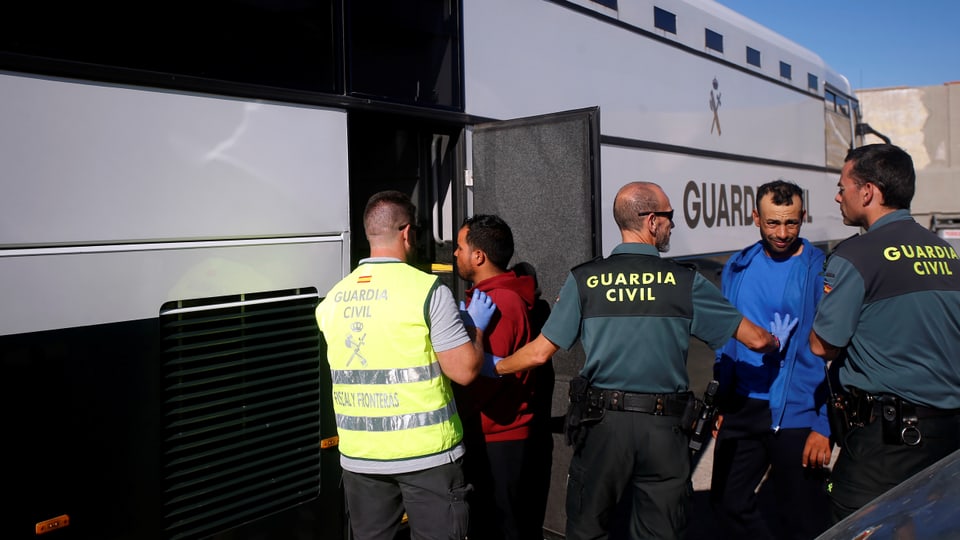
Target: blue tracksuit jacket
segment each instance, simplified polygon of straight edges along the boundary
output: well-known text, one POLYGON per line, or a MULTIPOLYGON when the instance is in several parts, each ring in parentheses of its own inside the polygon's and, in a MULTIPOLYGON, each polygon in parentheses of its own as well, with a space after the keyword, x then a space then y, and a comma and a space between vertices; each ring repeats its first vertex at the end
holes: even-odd
MULTIPOLYGON (((773 380, 768 392, 772 419, 771 429, 808 427, 825 436, 830 436, 826 405, 829 393, 825 379, 824 361, 810 351, 808 341, 817 305, 823 293, 823 266, 825 254, 803 238, 803 249, 792 269, 784 289, 783 305, 793 306, 790 311, 791 317, 799 317, 800 321, 794 330, 783 358, 783 365, 773 380)), ((763 255, 763 243, 759 241, 730 257, 723 268, 721 289, 724 295, 733 302, 742 284, 744 271, 754 257, 763 255)), ((743 361, 736 359, 736 340, 731 339, 717 354, 714 370, 721 392, 732 391, 737 363, 743 361)), ((753 321, 762 326, 769 321, 753 321)), ((768 396, 749 396, 763 399, 768 396)))

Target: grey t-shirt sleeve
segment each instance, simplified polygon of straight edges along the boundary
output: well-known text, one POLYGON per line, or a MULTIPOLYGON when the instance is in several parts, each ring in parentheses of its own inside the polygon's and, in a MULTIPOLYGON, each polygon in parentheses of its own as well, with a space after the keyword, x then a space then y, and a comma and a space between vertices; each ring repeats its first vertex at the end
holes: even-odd
POLYGON ((458 306, 455 302, 452 293, 448 287, 442 284, 435 288, 430 298, 429 308, 430 334, 434 351, 439 352, 449 350, 471 341, 461 319, 458 306))
POLYGON ((691 333, 715 350, 723 346, 733 336, 743 317, 741 313, 726 299, 715 285, 698 273, 694 276, 693 295, 694 314, 691 326, 691 333))

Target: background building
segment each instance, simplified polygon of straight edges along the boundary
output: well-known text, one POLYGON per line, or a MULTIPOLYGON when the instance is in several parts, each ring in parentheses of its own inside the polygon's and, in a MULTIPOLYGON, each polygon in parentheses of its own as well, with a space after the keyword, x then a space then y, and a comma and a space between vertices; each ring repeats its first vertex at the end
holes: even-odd
MULTIPOLYGON (((900 87, 858 90, 856 94, 860 102, 864 122, 890 138, 892 143, 901 147, 913 157, 917 174, 918 186, 911 210, 918 222, 929 225, 935 215, 940 223, 953 218, 960 222, 960 80, 939 85, 919 87, 900 87)), ((866 135, 864 143, 883 142, 874 135, 866 135)))

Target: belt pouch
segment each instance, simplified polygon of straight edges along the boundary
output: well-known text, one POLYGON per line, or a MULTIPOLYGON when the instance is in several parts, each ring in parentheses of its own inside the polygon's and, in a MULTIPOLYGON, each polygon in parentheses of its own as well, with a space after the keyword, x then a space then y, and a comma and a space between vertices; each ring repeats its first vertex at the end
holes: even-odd
POLYGON ((883 395, 879 397, 881 422, 882 424, 882 436, 884 444, 892 444, 896 445, 903 444, 901 420, 902 420, 901 401, 895 396, 883 395))
POLYGON ((704 406, 704 402, 692 396, 688 400, 681 418, 680 425, 684 432, 688 434, 693 433, 700 415, 700 413, 704 406))

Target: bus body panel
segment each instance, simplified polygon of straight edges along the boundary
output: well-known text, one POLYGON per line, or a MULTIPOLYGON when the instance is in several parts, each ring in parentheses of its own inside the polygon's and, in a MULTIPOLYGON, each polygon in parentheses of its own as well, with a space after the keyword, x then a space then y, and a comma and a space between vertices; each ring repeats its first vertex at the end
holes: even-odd
MULTIPOLYGON (((775 64, 778 58, 797 58, 793 78, 803 84, 782 85, 715 60, 713 56, 692 54, 690 49, 678 47, 638 32, 653 31, 653 5, 641 15, 621 19, 628 27, 618 25, 616 20, 596 18, 553 2, 494 0, 464 2, 464 53, 467 112, 500 120, 596 106, 601 107, 603 135, 810 165, 824 164, 823 103, 817 90, 805 91, 808 71, 824 80, 825 68, 818 58, 785 40, 778 40, 790 49, 777 48, 759 37, 744 38, 745 29, 731 24, 728 36, 754 42, 756 48, 770 48, 766 64, 775 64), (720 98, 717 110, 718 129, 711 106, 711 94, 720 98)), ((744 66, 744 48, 730 45, 718 59, 744 66)), ((700 28, 699 41, 702 52, 702 26, 684 21, 683 27, 700 28)), ((678 43, 676 36, 666 39, 678 43)))
POLYGON ((49 519, 60 526, 50 538, 251 538, 266 535, 343 537, 345 529, 339 463, 324 353, 310 306, 350 270, 350 211, 345 110, 7 73, 1 73, 0 84, 5 192, 0 201, 0 359, 3 370, 3 418, 18 445, 12 459, 19 467, 8 485, 18 499, 9 518, 0 522, 0 537, 26 537, 49 519), (232 462, 230 456, 250 456, 248 466, 225 480, 236 483, 239 503, 227 492, 190 488, 182 496, 176 481, 232 462), (196 442, 177 443, 180 417, 223 425, 208 438, 194 426, 196 442), (172 306, 196 307, 210 302, 196 314, 199 322, 162 314, 172 306), (209 327, 174 339, 168 335, 180 323, 209 327), (296 472, 275 472, 289 454, 306 465, 296 472), (202 340, 209 334, 211 342, 181 349, 178 339, 202 340), (190 505, 202 499, 210 518, 199 517, 190 505), (301 414, 297 439, 285 433, 301 414), (223 352, 204 356, 204 348, 223 352), (302 411, 292 416, 291 402, 302 411))
POLYGON ((0 335, 146 319, 157 316, 163 303, 175 300, 212 297, 313 286, 323 294, 340 279, 347 257, 344 237, 300 239, 297 243, 271 243, 251 244, 222 242, 219 247, 200 247, 181 242, 175 250, 167 244, 143 245, 125 245, 121 251, 81 251, 77 248, 46 250, 49 254, 33 254, 45 250, 18 250, 19 257, 0 252, 0 295, 3 299, 4 324, 0 328, 0 335))
POLYGON ((737 251, 759 239, 759 231, 753 223, 752 214, 756 200, 753 196, 758 186, 771 180, 782 179, 795 182, 804 190, 807 220, 803 225, 803 237, 818 240, 845 238, 856 232, 853 228, 844 225, 832 196, 836 193, 837 174, 770 165, 711 159, 701 156, 623 148, 604 145, 600 151, 604 177, 602 184, 601 208, 603 253, 607 255, 622 240, 612 216, 613 200, 620 187, 627 182, 637 180, 656 182, 663 187, 675 211, 675 228, 671 237, 670 250, 665 256, 682 257, 737 251))
POLYGON ((4 164, 5 192, 0 201, 0 246, 114 242, 179 239, 260 237, 348 231, 346 117, 344 111, 163 91, 5 74, 0 74, 0 117, 4 125, 0 162, 4 164))

